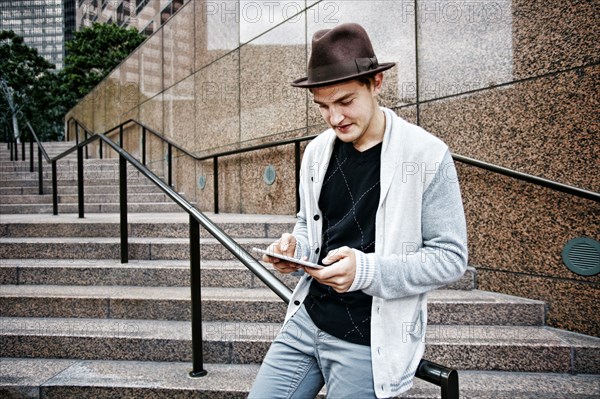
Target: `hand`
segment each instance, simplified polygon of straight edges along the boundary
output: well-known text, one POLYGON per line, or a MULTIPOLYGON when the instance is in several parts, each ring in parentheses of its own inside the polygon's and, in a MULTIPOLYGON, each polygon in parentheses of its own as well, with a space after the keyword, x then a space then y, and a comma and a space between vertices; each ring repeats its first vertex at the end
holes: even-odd
MULTIPOLYGON (((288 233, 284 233, 281 238, 269 246, 268 251, 271 252, 293 257, 295 253, 296 244, 296 240, 294 236, 288 233)), ((297 264, 279 259, 280 258, 270 257, 263 254, 262 261, 273 264, 274 268, 281 273, 287 274, 296 271, 300 268, 297 264)))
POLYGON ((331 286, 336 292, 341 293, 347 292, 354 280, 356 272, 356 258, 353 250, 348 247, 340 247, 342 248, 330 251, 322 261, 324 265, 331 265, 322 269, 316 269, 308 267, 303 267, 304 271, 309 274, 320 283, 326 285, 331 286))

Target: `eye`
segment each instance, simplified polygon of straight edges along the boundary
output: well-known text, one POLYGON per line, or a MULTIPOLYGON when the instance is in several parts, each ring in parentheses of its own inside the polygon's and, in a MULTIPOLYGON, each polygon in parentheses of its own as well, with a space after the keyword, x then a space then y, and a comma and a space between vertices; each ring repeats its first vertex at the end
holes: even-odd
POLYGON ((340 103, 344 106, 346 106, 352 103, 353 99, 350 99, 348 100, 343 101, 340 103))

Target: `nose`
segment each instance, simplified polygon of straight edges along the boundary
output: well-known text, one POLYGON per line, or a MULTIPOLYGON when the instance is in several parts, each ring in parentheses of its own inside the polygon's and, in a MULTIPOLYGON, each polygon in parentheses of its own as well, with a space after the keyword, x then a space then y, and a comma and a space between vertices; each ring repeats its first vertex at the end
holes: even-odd
POLYGON ((344 116, 339 110, 337 107, 331 107, 330 112, 330 121, 333 126, 337 125, 344 120, 344 116))

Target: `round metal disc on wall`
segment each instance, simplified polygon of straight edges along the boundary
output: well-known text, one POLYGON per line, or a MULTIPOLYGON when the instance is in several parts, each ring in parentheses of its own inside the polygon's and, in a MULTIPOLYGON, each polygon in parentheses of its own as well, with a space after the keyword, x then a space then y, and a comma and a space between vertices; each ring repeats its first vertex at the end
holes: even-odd
POLYGON ((206 184, 206 176, 202 175, 198 178, 198 186, 202 191, 205 188, 206 184))
POLYGON ((265 169, 264 173, 263 174, 263 180, 267 185, 271 185, 274 184, 276 178, 276 174, 275 169, 272 165, 268 165, 265 169))
POLYGON ((579 275, 586 276, 592 276, 600 273, 600 242, 586 237, 578 237, 567 242, 562 252, 562 259, 566 266, 573 272, 579 275))

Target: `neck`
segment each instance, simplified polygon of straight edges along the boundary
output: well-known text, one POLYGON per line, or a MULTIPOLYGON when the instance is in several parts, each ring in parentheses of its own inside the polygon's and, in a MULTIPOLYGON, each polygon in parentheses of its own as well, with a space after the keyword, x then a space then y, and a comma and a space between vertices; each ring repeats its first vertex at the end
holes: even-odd
POLYGON ((385 116, 383 110, 380 109, 378 105, 376 105, 376 110, 370 123, 369 126, 363 135, 357 140, 353 144, 356 150, 362 152, 378 144, 383 141, 384 134, 385 130, 385 116))

